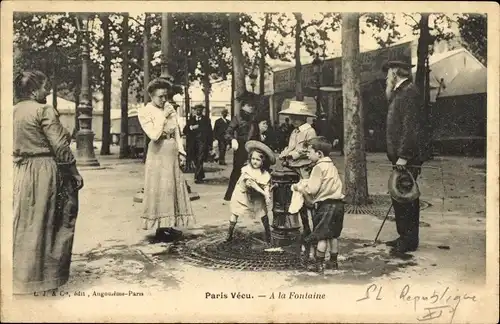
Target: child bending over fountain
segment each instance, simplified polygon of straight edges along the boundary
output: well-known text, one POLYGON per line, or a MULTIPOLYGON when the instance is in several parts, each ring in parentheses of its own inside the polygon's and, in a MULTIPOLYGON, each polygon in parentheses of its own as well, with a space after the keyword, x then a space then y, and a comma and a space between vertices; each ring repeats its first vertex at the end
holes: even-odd
POLYGON ((314 206, 313 219, 313 232, 305 238, 305 241, 312 244, 317 243, 317 249, 315 258, 313 264, 307 269, 322 273, 325 268, 325 255, 327 247, 330 249, 330 259, 326 265, 327 269, 338 269, 337 257, 338 255, 338 239, 343 228, 344 208, 342 189, 342 183, 337 169, 329 156, 332 150, 332 145, 323 137, 317 137, 307 141, 306 145, 308 157, 314 165, 309 179, 304 179, 293 185, 292 188, 293 192, 291 205, 297 205, 297 199, 301 205, 300 199, 306 204, 314 206))
POLYGON ((248 216, 252 218, 260 217, 265 230, 265 241, 270 244, 270 227, 268 213, 271 207, 271 200, 270 196, 271 186, 271 177, 269 171, 269 167, 276 162, 273 150, 261 142, 251 140, 244 145, 248 153, 248 163, 241 170, 241 175, 237 183, 230 202, 231 215, 228 235, 226 241, 230 242, 233 238, 234 229, 238 219, 241 216, 248 216))

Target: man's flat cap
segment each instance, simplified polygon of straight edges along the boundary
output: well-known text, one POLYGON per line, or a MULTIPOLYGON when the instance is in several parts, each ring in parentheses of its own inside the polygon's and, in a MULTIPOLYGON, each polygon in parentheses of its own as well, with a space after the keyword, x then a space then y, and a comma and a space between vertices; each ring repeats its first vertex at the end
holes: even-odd
POLYGON ((391 68, 400 68, 408 70, 410 70, 415 66, 406 62, 400 61, 388 61, 382 66, 382 70, 385 72, 386 72, 391 68))

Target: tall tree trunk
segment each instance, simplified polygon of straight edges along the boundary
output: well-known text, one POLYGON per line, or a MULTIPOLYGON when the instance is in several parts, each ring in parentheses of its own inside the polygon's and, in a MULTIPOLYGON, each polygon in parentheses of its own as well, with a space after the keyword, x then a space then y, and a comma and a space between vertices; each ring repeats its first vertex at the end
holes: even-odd
MULTIPOLYGON (((144 79, 143 84, 144 88, 143 93, 143 102, 145 106, 150 100, 149 94, 147 90, 147 87, 150 81, 150 71, 151 53, 150 46, 151 48, 150 39, 150 34, 151 30, 150 21, 150 16, 147 12, 145 15, 144 29, 143 40, 143 59, 144 79)), ((143 136, 145 140, 144 151, 142 161, 144 164, 146 160, 148 147, 150 140, 143 130, 143 136)))
POLYGON ((425 62, 428 56, 429 36, 430 38, 429 29, 429 13, 421 13, 421 18, 419 23, 420 35, 418 40, 417 51, 417 69, 415 77, 415 84, 419 90, 422 96, 424 95, 425 87, 425 62))
POLYGON ((78 109, 79 103, 80 91, 80 87, 78 84, 75 88, 74 92, 75 108, 75 113, 74 120, 75 124, 74 129, 74 135, 76 139, 76 134, 79 130, 80 129, 79 124, 79 119, 78 121, 79 113, 78 109))
POLYGON ((120 145, 120 158, 124 158, 128 157, 129 153, 128 140, 128 89, 129 67, 129 62, 128 51, 129 47, 128 42, 129 33, 128 18, 128 13, 123 13, 123 20, 122 27, 123 31, 122 36, 122 63, 121 106, 121 122, 120 145))
POLYGON ((203 72, 204 70, 203 79, 203 88, 204 98, 205 112, 205 116, 210 117, 210 94, 211 90, 210 77, 209 71, 210 69, 208 57, 208 52, 205 56, 203 60, 203 72))
POLYGON ((295 32, 295 71, 296 93, 296 101, 303 101, 304 99, 301 74, 302 72, 301 60, 300 57, 301 42, 302 24, 303 22, 301 13, 293 13, 296 19, 295 32))
POLYGON ((168 13, 162 13, 161 28, 161 53, 162 57, 161 60, 161 74, 164 75, 168 73, 172 74, 170 70, 171 68, 170 60, 172 56, 172 48, 171 44, 172 40, 172 27, 173 29, 172 15, 168 13))
POLYGON ((260 34, 259 49, 260 56, 259 61, 259 93, 260 95, 264 95, 265 87, 265 68, 266 44, 266 40, 265 38, 269 27, 271 16, 271 14, 267 13, 265 15, 265 20, 261 35, 260 34))
POLYGON ((146 105, 150 100, 149 94, 147 90, 147 86, 150 81, 150 70, 151 52, 150 35, 151 29, 150 16, 147 12, 145 15, 144 27, 143 38, 143 60, 144 78, 143 83, 144 87, 143 92, 143 101, 146 105))
POLYGON ((185 83, 185 92, 184 96, 185 102, 185 113, 186 123, 188 119, 190 111, 190 103, 189 88, 190 84, 189 75, 189 63, 187 54, 186 52, 185 61, 184 71, 185 83))
POLYGON ((58 83, 56 69, 56 64, 53 64, 52 77, 52 105, 57 111, 57 106, 58 100, 57 102, 58 95, 57 97, 58 87, 58 83))
POLYGON ((430 135, 431 130, 430 123, 430 104, 429 87, 426 86, 427 82, 426 81, 428 75, 426 62, 429 54, 429 46, 432 42, 429 30, 429 13, 421 13, 421 18, 419 24, 420 34, 417 47, 417 69, 415 77, 415 83, 423 99, 422 110, 420 114, 421 118, 420 122, 424 130, 421 135, 422 146, 422 157, 426 160, 430 157, 431 153, 430 146, 430 135))
POLYGON ((345 120, 344 125, 345 142, 344 146, 345 160, 345 188, 346 202, 351 204, 360 205, 368 203, 368 192, 365 147, 364 130, 364 117, 360 87, 359 48, 359 13, 345 13, 342 17, 342 74, 344 113, 345 120))
POLYGON ((230 114, 231 118, 234 117, 235 113, 235 81, 234 66, 234 62, 232 63, 231 72, 231 109, 230 114))
POLYGON ((57 55, 56 48, 54 45, 53 49, 53 53, 52 74, 52 105, 57 111, 57 93, 58 89, 57 70, 57 55))
MULTIPOLYGON (((230 16, 229 22, 230 26, 229 27, 231 44, 231 48, 233 60, 234 79, 235 91, 235 97, 239 96, 246 92, 246 86, 244 61, 244 57, 242 52, 241 39, 240 25, 239 18, 239 14, 233 12, 230 16)), ((239 101, 235 100, 234 103, 234 115, 238 115, 241 108, 241 105, 239 101)))
POLYGON ((110 129, 111 127, 111 80, 111 52, 110 45, 109 14, 105 14, 102 16, 103 42, 104 68, 103 102, 103 113, 102 134, 102 138, 101 155, 110 155, 111 135, 110 129))

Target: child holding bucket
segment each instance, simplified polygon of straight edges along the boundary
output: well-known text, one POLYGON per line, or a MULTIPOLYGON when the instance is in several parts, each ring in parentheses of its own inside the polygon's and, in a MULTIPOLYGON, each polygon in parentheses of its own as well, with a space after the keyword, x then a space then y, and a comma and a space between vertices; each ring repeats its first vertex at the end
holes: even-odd
POLYGON ((324 137, 317 137, 308 141, 306 145, 308 157, 314 165, 309 178, 300 181, 292 186, 293 194, 292 199, 292 203, 298 211, 297 204, 303 203, 313 205, 314 209, 312 217, 313 223, 313 228, 312 233, 305 238, 306 243, 316 244, 316 254, 313 264, 307 269, 322 273, 325 267, 325 256, 327 248, 330 250, 330 259, 326 264, 326 268, 331 269, 338 269, 338 264, 337 260, 338 252, 338 239, 343 228, 344 208, 342 189, 342 183, 337 169, 329 156, 332 150, 332 146, 324 137))
POLYGON ((266 145, 258 141, 250 140, 244 145, 248 153, 248 163, 241 170, 241 175, 237 183, 230 202, 231 215, 228 233, 226 241, 230 242, 233 238, 234 229, 238 219, 241 216, 247 216, 251 218, 260 217, 265 230, 265 241, 270 244, 271 238, 270 226, 268 212, 271 208, 271 199, 270 195, 271 187, 271 177, 268 168, 276 162, 273 151, 266 145))

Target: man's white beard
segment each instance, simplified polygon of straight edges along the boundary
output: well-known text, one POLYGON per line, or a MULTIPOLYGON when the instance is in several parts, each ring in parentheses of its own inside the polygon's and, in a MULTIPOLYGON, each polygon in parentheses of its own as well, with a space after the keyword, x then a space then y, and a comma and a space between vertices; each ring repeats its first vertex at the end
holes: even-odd
POLYGON ((391 80, 390 83, 388 80, 386 87, 385 93, 387 100, 391 101, 393 93, 395 86, 395 80, 391 80))

